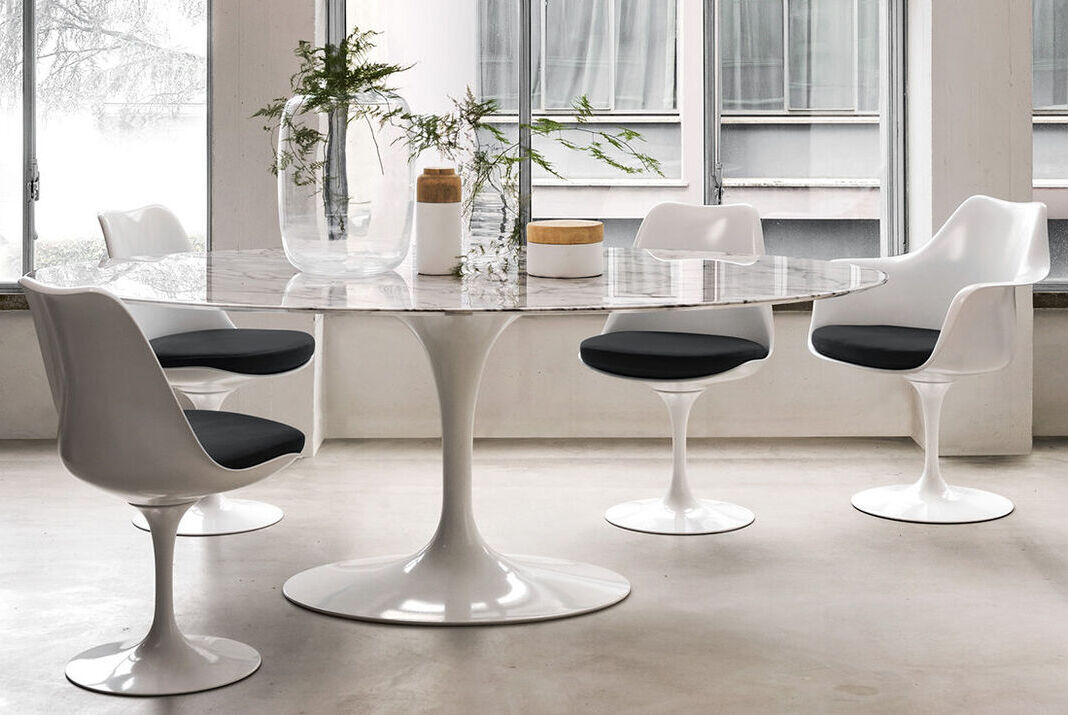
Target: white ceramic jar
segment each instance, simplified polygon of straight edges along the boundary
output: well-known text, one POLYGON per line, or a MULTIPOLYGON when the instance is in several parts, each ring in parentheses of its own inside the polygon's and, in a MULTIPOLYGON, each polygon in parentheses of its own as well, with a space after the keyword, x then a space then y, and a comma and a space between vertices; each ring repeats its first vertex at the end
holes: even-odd
POLYGON ((453 273, 460 262, 462 243, 461 201, 462 197, 461 180, 453 168, 428 168, 418 177, 416 190, 415 263, 417 273, 427 275, 447 275, 453 273))
POLYGON ((550 278, 581 278, 597 276, 603 274, 603 223, 599 221, 564 219, 533 221, 527 225, 527 241, 526 270, 529 275, 550 278))

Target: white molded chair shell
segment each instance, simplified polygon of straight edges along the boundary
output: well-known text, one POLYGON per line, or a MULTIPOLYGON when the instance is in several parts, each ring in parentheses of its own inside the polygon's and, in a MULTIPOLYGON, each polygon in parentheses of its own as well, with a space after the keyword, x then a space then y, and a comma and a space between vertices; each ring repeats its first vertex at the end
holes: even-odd
POLYGON ((59 453, 65 465, 76 477, 139 505, 165 505, 185 502, 210 494, 251 484, 272 474, 297 458, 296 454, 284 455, 248 469, 229 469, 214 462, 197 439, 146 339, 122 303, 109 292, 99 289, 54 289, 27 277, 20 280, 34 314, 41 349, 59 416, 59 453))
POLYGON ((916 390, 924 425, 925 468, 917 482, 866 489, 852 497, 853 506, 864 513, 891 519, 925 523, 968 523, 999 518, 1013 512, 1011 500, 984 490, 948 485, 941 476, 939 460, 940 413, 945 395, 957 377, 1001 370, 1012 361, 1016 337, 1016 289, 1043 279, 1050 269, 1046 208, 1042 203, 1012 203, 984 196, 974 196, 964 201, 929 242, 915 251, 898 257, 854 260, 848 262, 885 271, 888 282, 872 290, 815 302, 808 340, 809 350, 821 359, 871 370, 901 374, 916 390), (940 331, 930 354, 920 366, 907 369, 886 369, 847 362, 821 354, 815 347, 813 335, 824 326, 886 326, 940 331))
MULTIPOLYGON (((634 244, 635 248, 709 251, 723 253, 738 258, 763 256, 765 251, 760 215, 752 206, 744 204, 709 206, 665 201, 651 209, 640 226, 634 244)), ((614 313, 606 320, 603 333, 626 331, 663 331, 733 336, 753 341, 767 348, 769 358, 773 349, 774 333, 771 306, 745 306, 677 311, 614 313)), ((767 358, 745 363, 731 370, 713 376, 677 382, 680 390, 693 389, 694 385, 738 379, 754 373, 767 358)), ((658 385, 658 389, 672 389, 665 381, 610 375, 617 378, 640 381, 658 385)))
MULTIPOLYGON (((610 508, 605 516, 610 523, 628 529, 659 534, 705 534, 729 531, 745 527, 756 518, 750 510, 733 504, 695 497, 690 490, 686 470, 686 441, 688 418, 693 405, 707 387, 714 383, 743 378, 756 372, 772 353, 774 332, 771 306, 764 305, 637 313, 615 313, 608 318, 602 334, 629 331, 645 331, 698 334, 744 338, 767 349, 766 355, 713 375, 683 379, 655 379, 625 376, 590 368, 607 376, 644 383, 657 392, 668 407, 673 433, 673 476, 668 492, 662 499, 647 499, 623 503, 610 508)), ((669 202, 656 205, 642 222, 635 240, 635 247, 649 249, 698 250, 725 254, 723 259, 747 262, 765 253, 760 216, 753 207, 746 205, 706 206, 669 202)))
POLYGON ((910 370, 881 370, 906 375, 942 376, 978 374, 1002 369, 1012 361, 1016 320, 1016 287, 1036 283, 1047 275, 1050 267, 1046 206, 1041 203, 1014 203, 976 195, 963 202, 931 240, 915 251, 900 256, 838 261, 883 270, 889 278, 881 287, 814 303, 808 348, 816 356, 837 362, 818 353, 811 343, 812 332, 825 325, 894 325, 941 330, 935 349, 925 364, 910 370))
MULTIPOLYGON (((193 247, 177 216, 164 206, 152 205, 129 211, 110 211, 97 214, 110 258, 128 258, 191 251, 193 247)), ((236 500, 217 493, 195 505, 186 516, 179 530, 182 535, 218 535, 248 531, 272 525, 282 518, 283 512, 273 505, 247 500, 236 500)), ((304 367, 303 365, 288 372, 269 375, 250 375, 207 366, 168 367, 164 371, 172 387, 184 394, 198 409, 218 410, 229 395, 240 386, 254 381, 291 373, 304 367)), ((222 310, 135 304, 127 307, 148 339, 195 331, 235 329, 234 324, 222 310)), ((140 516, 133 522, 142 529, 148 525, 140 516)))
POLYGON ((192 251, 193 247, 186 232, 177 216, 167 208, 157 203, 129 211, 104 211, 97 215, 104 236, 108 254, 113 257, 124 257, 159 255, 192 251))
MULTIPOLYGON (((192 251, 193 247, 186 232, 175 214, 162 205, 151 205, 128 211, 107 211, 97 214, 109 256, 116 259, 121 259, 192 251)), ((233 328, 233 324, 222 310, 200 309, 147 305, 131 305, 127 308, 149 340, 166 335, 188 331, 233 328)), ((223 377, 223 371, 211 370, 202 374, 197 373, 184 381, 195 385, 197 377, 209 379, 213 376, 223 377)), ((174 383, 175 377, 167 373, 174 383)))

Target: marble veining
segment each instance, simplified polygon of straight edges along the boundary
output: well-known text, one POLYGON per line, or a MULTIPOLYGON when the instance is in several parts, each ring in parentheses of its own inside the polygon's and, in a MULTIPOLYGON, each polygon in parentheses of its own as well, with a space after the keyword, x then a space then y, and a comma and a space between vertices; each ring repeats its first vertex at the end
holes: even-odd
POLYGON ((417 275, 409 263, 381 276, 359 279, 337 279, 301 273, 292 267, 281 250, 264 249, 172 254, 164 256, 77 263, 39 269, 34 277, 54 287, 100 287, 130 302, 213 306, 234 310, 263 310, 383 313, 422 312, 588 312, 796 302, 831 297, 877 286, 887 279, 882 272, 845 263, 773 256, 741 256, 689 251, 606 248, 604 276, 584 279, 547 279, 515 274, 504 280, 481 275, 463 278, 417 275))

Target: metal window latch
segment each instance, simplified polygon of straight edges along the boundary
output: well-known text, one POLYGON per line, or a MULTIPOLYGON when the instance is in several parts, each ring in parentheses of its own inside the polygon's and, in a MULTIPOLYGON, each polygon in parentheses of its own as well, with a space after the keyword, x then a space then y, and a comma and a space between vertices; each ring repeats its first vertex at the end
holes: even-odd
POLYGON ((718 205, 722 204, 724 187, 723 182, 723 166, 721 162, 715 162, 712 177, 712 194, 711 198, 714 205, 718 205))
POLYGON ((39 173, 37 161, 33 159, 31 166, 31 177, 28 186, 29 200, 34 202, 39 201, 40 197, 40 173, 39 173))

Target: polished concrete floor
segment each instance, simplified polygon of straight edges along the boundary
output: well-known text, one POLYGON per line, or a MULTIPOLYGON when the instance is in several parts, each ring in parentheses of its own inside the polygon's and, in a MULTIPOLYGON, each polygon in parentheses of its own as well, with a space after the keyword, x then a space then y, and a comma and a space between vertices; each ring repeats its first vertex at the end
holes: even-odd
POLYGON ((50 443, 0 442, 0 712, 91 713, 774 713, 779 712, 1068 713, 1068 441, 1039 441, 1030 457, 944 460, 951 482, 996 490, 1016 500, 1017 512, 998 522, 963 526, 924 526, 873 519, 850 508, 851 492, 916 476, 921 452, 908 440, 731 441, 693 443, 690 464, 698 493, 739 502, 757 512, 756 524, 739 532, 704 537, 658 537, 617 530, 600 519, 605 508, 620 500, 655 495, 668 481, 669 446, 663 441, 481 442, 476 447, 476 506, 485 536, 501 550, 579 559, 612 568, 632 580, 632 595, 614 608, 577 618, 537 624, 476 628, 435 628, 374 625, 313 614, 285 602, 280 584, 296 571, 331 560, 414 551, 432 531, 439 496, 437 447, 433 441, 328 442, 319 456, 244 491, 284 507, 287 518, 271 529, 239 536, 179 540, 176 565, 177 611, 186 631, 238 638, 261 650, 264 666, 249 679, 224 689, 178 698, 135 700, 92 694, 67 683, 62 674, 67 658, 95 644, 135 636, 147 627, 152 596, 149 536, 130 527, 126 505, 65 475, 50 443))

